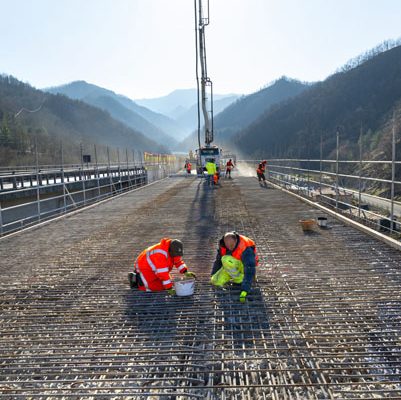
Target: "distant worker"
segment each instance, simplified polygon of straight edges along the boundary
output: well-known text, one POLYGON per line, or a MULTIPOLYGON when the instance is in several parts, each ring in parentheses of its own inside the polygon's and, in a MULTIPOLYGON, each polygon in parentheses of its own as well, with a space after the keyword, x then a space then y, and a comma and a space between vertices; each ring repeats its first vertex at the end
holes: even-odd
POLYGON ((128 275, 130 286, 132 288, 137 288, 143 291, 160 291, 167 290, 170 295, 174 295, 175 291, 173 287, 173 282, 170 275, 171 268, 176 267, 180 273, 188 277, 197 277, 194 273, 190 272, 182 258, 183 254, 183 243, 179 240, 175 239, 163 238, 160 242, 142 251, 136 259, 134 265, 134 272, 130 272, 128 275))
POLYGON ((187 161, 185 166, 186 168, 187 174, 191 174, 191 170, 192 166, 190 162, 188 161, 187 161))
POLYGON ((259 164, 257 170, 256 170, 259 183, 263 182, 266 185, 265 171, 267 162, 268 161, 264 160, 260 163, 259 164))
POLYGON ((213 176, 213 181, 214 185, 217 185, 219 180, 219 174, 217 170, 216 172, 213 176))
POLYGON ((234 167, 234 165, 231 158, 230 160, 229 158, 229 161, 227 161, 226 166, 226 178, 229 177, 227 178, 231 179, 231 172, 234 167))
POLYGON ((241 285, 240 303, 244 303, 249 292, 250 292, 252 283, 256 273, 256 267, 258 264, 258 259, 255 242, 251 239, 235 232, 227 232, 220 241, 216 258, 211 273, 211 283, 218 287, 222 287, 227 283, 231 282, 241 285))
POLYGON ((211 186, 215 183, 215 176, 217 173, 217 167, 213 158, 209 158, 211 159, 207 159, 205 166, 207 173, 207 184, 211 186))

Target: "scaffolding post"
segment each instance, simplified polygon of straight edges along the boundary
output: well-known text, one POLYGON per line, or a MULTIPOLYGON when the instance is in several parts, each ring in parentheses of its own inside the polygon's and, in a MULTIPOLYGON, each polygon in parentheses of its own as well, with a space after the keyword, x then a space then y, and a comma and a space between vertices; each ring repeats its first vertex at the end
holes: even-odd
POLYGON ((38 221, 42 220, 41 219, 41 215, 40 196, 40 185, 39 166, 38 149, 37 136, 35 136, 35 150, 36 170, 37 186, 36 195, 37 205, 38 221))
POLYGON ((64 169, 64 160, 63 147, 63 143, 61 140, 61 177, 63 188, 63 203, 64 213, 65 213, 67 209, 66 198, 65 176, 64 169))
POLYGON ((101 194, 100 189, 100 179, 98 165, 97 151, 96 144, 94 144, 95 163, 96 172, 97 182, 98 193, 98 197, 99 199, 101 194))
POLYGON ((1 201, 0 204, 0 236, 4 235, 3 234, 3 225, 2 212, 1 201))
POLYGON ((122 185, 121 172, 120 163, 119 148, 117 148, 117 152, 118 166, 118 173, 120 188, 120 192, 122 192, 122 185))
POLYGON ((109 184, 110 187, 109 192, 112 193, 113 189, 113 185, 111 173, 110 166, 110 155, 109 148, 107 145, 107 151, 108 167, 109 184))
POLYGON ((86 195, 85 178, 84 170, 83 157, 83 150, 82 141, 80 144, 80 148, 81 166, 81 170, 82 174, 81 175, 83 191, 83 203, 85 206, 86 202, 86 195))
POLYGON ((359 142, 359 169, 358 188, 358 217, 360 220, 361 216, 361 199, 362 183, 361 179, 362 175, 362 156, 363 152, 362 137, 362 122, 361 124, 359 142))
POLYGON ((322 185, 322 155, 323 149, 322 134, 320 137, 320 157, 319 174, 319 189, 320 199, 322 199, 322 189, 321 191, 322 185))
POLYGON ((129 165, 128 153, 128 149, 126 147, 126 160, 127 170, 128 186, 129 190, 131 187, 130 170, 129 165))
POLYGON ((335 193, 335 205, 336 211, 338 211, 338 207, 339 189, 339 131, 337 128, 336 137, 336 184, 335 193))
POLYGON ((395 179, 395 162, 396 152, 395 127, 395 114, 393 111, 393 115, 392 138, 392 161, 391 166, 392 164, 391 175, 391 198, 390 219, 390 234, 393 233, 394 227, 394 207, 395 183, 394 185, 395 179))

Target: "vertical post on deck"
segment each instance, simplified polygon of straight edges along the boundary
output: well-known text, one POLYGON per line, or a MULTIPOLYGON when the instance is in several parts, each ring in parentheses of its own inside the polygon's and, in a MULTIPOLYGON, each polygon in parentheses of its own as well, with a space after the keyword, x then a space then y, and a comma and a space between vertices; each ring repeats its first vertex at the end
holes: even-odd
POLYGON ((320 201, 322 201, 322 189, 321 191, 322 185, 322 159, 323 147, 323 143, 322 134, 320 137, 320 158, 319 175, 319 187, 320 201))
POLYGON ((390 233, 393 233, 394 227, 394 208, 395 182, 395 162, 396 152, 395 127, 395 112, 393 112, 393 116, 392 137, 392 162, 391 183, 391 199, 390 220, 390 233))
POLYGON ((362 164, 363 166, 362 159, 363 152, 362 141, 362 121, 361 124, 359 142, 359 169, 358 188, 358 218, 361 218, 361 200, 362 182, 361 178, 362 176, 362 164))
POLYGON ((109 183, 110 189, 109 191, 112 195, 112 178, 110 168, 110 157, 109 148, 107 145, 107 153, 108 165, 108 169, 109 183))
POLYGON ((61 140, 61 178, 63 190, 63 203, 64 213, 65 213, 67 209, 66 198, 65 176, 64 169, 64 162, 63 147, 63 143, 61 140))
POLYGON ((98 165, 97 152, 96 144, 94 144, 95 163, 96 174, 97 180, 98 198, 100 198, 101 193, 100 192, 100 181, 98 165))
POLYGON ((3 226, 2 213, 1 200, 0 203, 0 236, 4 235, 3 234, 3 226))
POLYGON ((128 185, 128 189, 132 188, 131 187, 130 171, 129 164, 128 154, 128 150, 126 147, 126 161, 127 169, 128 185))
POLYGON ((35 151, 36 171, 37 186, 36 195, 37 205, 38 221, 42 220, 41 219, 41 215, 40 196, 40 185, 39 168, 38 149, 37 136, 36 134, 35 139, 35 151))
POLYGON ((338 210, 338 206, 339 190, 339 131, 337 128, 336 137, 336 186, 335 191, 336 189, 335 198, 335 203, 336 211, 338 210))
POLYGON ((83 191, 83 203, 85 206, 86 202, 86 195, 85 178, 84 170, 83 157, 83 150, 82 141, 80 144, 80 148, 81 166, 81 175, 83 191))
POLYGON ((118 172, 120 188, 120 192, 122 192, 122 185, 121 172, 120 163, 119 148, 117 148, 118 167, 118 172))

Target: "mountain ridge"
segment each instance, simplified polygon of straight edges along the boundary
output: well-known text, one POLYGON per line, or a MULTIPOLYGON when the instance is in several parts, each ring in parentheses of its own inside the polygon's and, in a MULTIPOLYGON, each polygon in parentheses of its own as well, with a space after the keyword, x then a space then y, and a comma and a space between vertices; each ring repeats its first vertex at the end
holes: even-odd
POLYGON ((79 149, 82 144, 89 146, 93 145, 118 147, 133 150, 167 152, 166 148, 149 139, 139 132, 112 118, 109 113, 79 100, 74 100, 62 95, 56 95, 41 91, 8 75, 0 75, 0 154, 3 162, 18 164, 21 159, 31 159, 37 142, 42 160, 48 162, 60 161, 60 143, 63 143, 65 161, 79 162, 79 149))
POLYGON ((154 139, 154 133, 158 137, 161 143, 170 143, 170 146, 175 145, 176 141, 180 136, 176 133, 181 133, 182 129, 172 120, 165 116, 147 109, 137 104, 126 96, 120 95, 111 90, 100 87, 82 80, 70 82, 68 84, 47 88, 46 91, 54 94, 57 93, 63 94, 70 98, 88 102, 97 106, 100 104, 118 119, 121 114, 124 114, 124 119, 120 121, 127 123, 129 120, 129 126, 134 129, 140 131, 149 138, 154 139), (113 101, 113 108, 107 109, 107 102, 97 100, 103 97, 110 97, 113 101), (122 112, 121 107, 117 107, 117 103, 126 109, 122 112), (132 113, 128 118, 127 110, 132 113))
POLYGON ((332 75, 325 80, 315 84, 306 91, 280 105, 276 105, 247 127, 241 130, 233 139, 234 145, 248 155, 268 157, 319 157, 321 136, 323 141, 323 156, 332 156, 336 145, 336 131, 340 130, 343 146, 347 142, 349 156, 358 157, 358 142, 362 124, 365 134, 379 134, 387 120, 401 98, 401 45, 373 56, 358 64, 332 75))

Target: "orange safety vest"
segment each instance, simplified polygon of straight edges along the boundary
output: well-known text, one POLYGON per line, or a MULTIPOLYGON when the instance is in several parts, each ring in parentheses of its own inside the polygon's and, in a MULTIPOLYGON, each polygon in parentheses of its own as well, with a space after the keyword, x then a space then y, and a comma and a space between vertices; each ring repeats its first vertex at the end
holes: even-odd
MULTIPOLYGON (((241 235, 239 235, 239 242, 234 250, 231 255, 233 257, 241 261, 242 255, 242 254, 248 247, 252 247, 255 255, 256 266, 257 265, 259 264, 259 258, 256 251, 256 246, 255 242, 251 239, 245 236, 241 235)), ((227 251, 226 247, 220 245, 220 252, 221 256, 227 255, 227 251)))
POLYGON ((265 166, 263 164, 259 164, 259 165, 256 171, 257 171, 258 174, 263 174, 265 171, 265 166))
POLYGON ((187 168, 186 166, 187 170, 191 170, 192 165, 189 163, 187 163, 187 168))
POLYGON ((173 283, 170 276, 170 272, 174 266, 177 268, 180 273, 185 273, 187 270, 186 264, 181 257, 171 257, 168 250, 169 250, 171 239, 164 238, 157 244, 149 247, 140 253, 135 262, 135 271, 140 274, 144 286, 139 288, 140 290, 153 291, 168 289, 173 288, 173 283))

